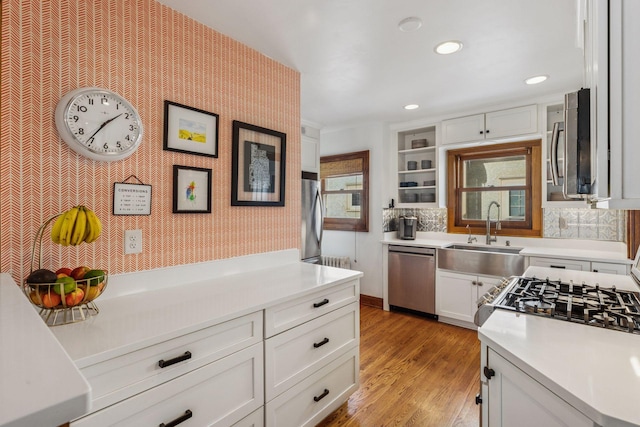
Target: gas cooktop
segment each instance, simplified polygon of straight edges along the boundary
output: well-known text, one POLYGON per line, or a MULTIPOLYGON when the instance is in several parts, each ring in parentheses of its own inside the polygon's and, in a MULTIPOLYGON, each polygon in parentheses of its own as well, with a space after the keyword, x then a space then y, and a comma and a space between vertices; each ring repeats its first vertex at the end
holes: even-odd
POLYGON ((609 288, 596 285, 577 284, 572 282, 524 277, 513 277, 495 289, 490 297, 485 296, 478 301, 480 323, 476 317, 476 323, 481 325, 494 308, 505 309, 593 326, 631 333, 640 334, 640 299, 638 293, 624 290, 619 290, 614 287, 609 288))

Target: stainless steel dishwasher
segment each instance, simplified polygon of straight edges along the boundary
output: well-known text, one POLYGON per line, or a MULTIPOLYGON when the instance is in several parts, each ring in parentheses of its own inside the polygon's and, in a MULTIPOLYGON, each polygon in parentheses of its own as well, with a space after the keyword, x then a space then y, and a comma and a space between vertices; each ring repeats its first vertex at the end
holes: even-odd
POLYGON ((435 310, 435 249, 430 248, 390 245, 388 261, 388 291, 389 305, 393 308, 403 308, 425 313, 437 318, 435 310))

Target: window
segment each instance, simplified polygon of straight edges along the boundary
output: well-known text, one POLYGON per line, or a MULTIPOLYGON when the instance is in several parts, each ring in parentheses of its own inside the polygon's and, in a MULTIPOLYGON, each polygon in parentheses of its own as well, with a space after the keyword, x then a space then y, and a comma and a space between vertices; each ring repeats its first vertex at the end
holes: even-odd
POLYGON ((498 234, 514 236, 542 237, 541 179, 541 140, 536 140, 461 149, 448 151, 448 226, 450 232, 466 233, 469 225, 472 234, 486 234, 486 219, 489 214, 492 222, 500 220, 502 229, 498 234))
POLYGON ((325 210, 324 229, 332 230, 368 231, 368 175, 369 151, 363 151, 345 154, 321 157, 320 162, 320 173, 322 193, 325 210))

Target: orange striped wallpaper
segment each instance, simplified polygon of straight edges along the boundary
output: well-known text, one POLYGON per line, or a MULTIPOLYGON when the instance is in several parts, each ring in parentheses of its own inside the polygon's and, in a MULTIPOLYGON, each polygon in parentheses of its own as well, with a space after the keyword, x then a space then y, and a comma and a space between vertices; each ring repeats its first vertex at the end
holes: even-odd
POLYGON ((96 243, 70 247, 55 246, 46 235, 43 241, 43 267, 53 269, 83 265, 108 269, 112 274, 213 260, 300 246, 300 152, 299 73, 223 35, 152 0, 2 0, 0 171, 0 271, 11 273, 16 281, 28 275, 32 243, 38 227, 48 218, 79 203, 94 209, 105 225, 103 234, 96 243), (120 93, 138 109, 145 127, 142 145, 131 158, 111 163, 96 162, 75 154, 60 140, 52 120, 57 101, 69 90, 85 86, 105 87, 120 93), (232 120, 237 120, 287 133, 285 207, 230 207, 232 120), (218 159, 163 151, 163 103, 165 99, 219 114, 219 155, 218 159), (172 214, 172 167, 176 164, 213 169, 212 214, 172 214), (151 217, 112 216, 112 186, 133 174, 154 187, 151 217), (126 229, 143 229, 144 253, 137 255, 123 255, 123 234, 126 229))

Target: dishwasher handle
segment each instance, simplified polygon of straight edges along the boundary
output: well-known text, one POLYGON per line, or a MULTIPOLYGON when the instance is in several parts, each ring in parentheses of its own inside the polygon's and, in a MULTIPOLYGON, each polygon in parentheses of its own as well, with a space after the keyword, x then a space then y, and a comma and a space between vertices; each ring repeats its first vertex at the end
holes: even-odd
POLYGON ((389 245, 389 253, 403 253, 416 255, 429 256, 435 256, 436 248, 419 247, 407 246, 393 245, 389 245))

